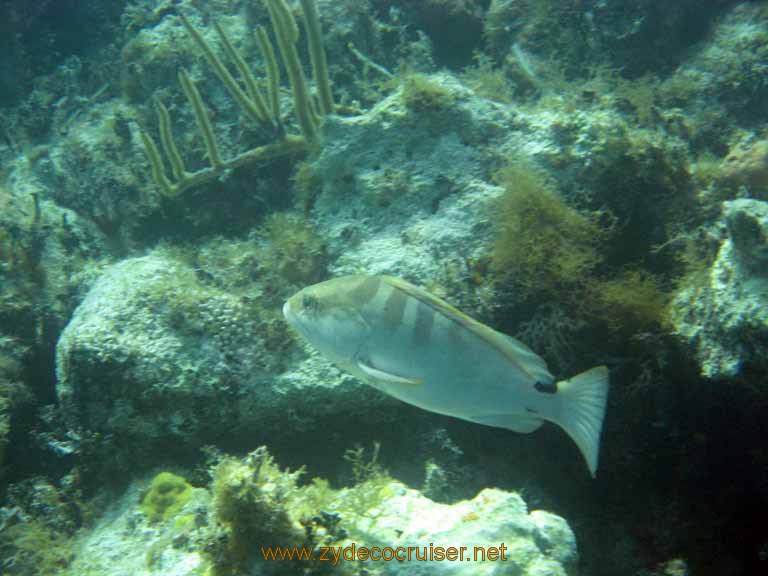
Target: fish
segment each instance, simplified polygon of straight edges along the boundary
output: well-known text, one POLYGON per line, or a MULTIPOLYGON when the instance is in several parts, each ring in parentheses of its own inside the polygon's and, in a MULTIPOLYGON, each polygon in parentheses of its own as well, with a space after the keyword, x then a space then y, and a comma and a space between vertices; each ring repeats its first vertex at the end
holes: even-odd
POLYGON ((423 409, 480 424, 507 429, 520 433, 531 433, 548 421, 562 428, 578 447, 592 476, 596 477, 601 434, 609 386, 609 369, 605 366, 594 367, 569 379, 557 381, 548 369, 545 361, 522 342, 477 321, 436 296, 400 278, 384 275, 352 275, 338 277, 303 288, 284 303, 283 314, 287 322, 313 347, 334 364, 368 384, 400 400, 423 409))

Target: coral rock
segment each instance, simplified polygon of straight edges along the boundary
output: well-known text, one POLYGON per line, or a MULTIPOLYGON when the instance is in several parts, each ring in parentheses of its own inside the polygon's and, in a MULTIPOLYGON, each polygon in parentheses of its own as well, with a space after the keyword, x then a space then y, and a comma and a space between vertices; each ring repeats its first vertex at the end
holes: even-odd
POLYGON ((768 203, 751 199, 724 202, 724 221, 727 237, 722 243, 714 262, 704 277, 698 275, 692 276, 673 302, 673 322, 678 333, 685 338, 694 349, 703 375, 712 378, 732 377, 737 375, 745 363, 761 364, 768 361, 763 343, 768 336, 768 277, 765 273, 765 265, 768 261, 768 203))

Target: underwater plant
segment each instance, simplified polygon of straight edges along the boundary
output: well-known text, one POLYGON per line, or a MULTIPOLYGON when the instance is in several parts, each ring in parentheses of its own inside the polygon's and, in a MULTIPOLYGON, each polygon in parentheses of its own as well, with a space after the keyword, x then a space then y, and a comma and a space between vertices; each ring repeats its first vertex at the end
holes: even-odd
POLYGON ((621 332, 631 334, 659 327, 665 322, 666 311, 669 295, 662 287, 660 279, 643 269, 628 269, 609 279, 595 281, 589 285, 589 299, 587 306, 597 319, 605 323, 612 332, 621 332))
POLYGON ((454 97, 451 91, 426 75, 417 73, 407 73, 402 80, 402 90, 401 97, 404 104, 407 108, 415 112, 423 112, 437 111, 447 107, 453 103, 454 97))
POLYGON ((284 213, 275 213, 266 218, 256 234, 265 241, 258 253, 260 271, 280 299, 287 298, 291 290, 321 280, 325 275, 327 260, 324 242, 313 227, 310 221, 305 218, 284 213))
POLYGON ((285 0, 265 0, 280 53, 291 84, 294 107, 302 136, 285 134, 279 104, 279 70, 274 49, 265 30, 259 26, 256 32, 262 56, 266 64, 268 94, 266 98, 242 56, 234 47, 222 27, 214 21, 214 27, 228 57, 234 64, 245 86, 244 90, 206 40, 182 13, 178 17, 232 97, 249 119, 278 137, 276 142, 248 150, 228 159, 222 159, 208 113, 195 83, 183 68, 179 73, 179 79, 203 138, 210 166, 194 172, 188 172, 172 135, 170 113, 159 99, 154 99, 163 153, 171 168, 172 177, 168 178, 160 150, 152 137, 143 130, 140 134, 151 167, 153 180, 163 195, 173 197, 191 188, 214 180, 227 171, 246 165, 279 157, 300 155, 306 151, 308 142, 314 141, 320 117, 334 112, 334 107, 320 27, 313 0, 301 0, 308 38, 308 46, 314 77, 318 90, 318 101, 316 105, 308 88, 296 46, 298 28, 292 13, 285 0))
POLYGON ((218 528, 211 541, 204 549, 213 566, 214 574, 234 573, 256 559, 260 546, 276 545, 285 546, 298 546, 304 542, 305 532, 294 516, 292 506, 298 490, 297 481, 303 471, 281 471, 266 448, 262 446, 252 452, 243 460, 225 456, 211 469, 214 519, 218 528))
MULTIPOLYGON (((385 499, 393 496, 393 480, 378 463, 378 443, 369 458, 363 448, 357 447, 344 453, 344 459, 351 464, 355 484, 348 488, 334 489, 327 480, 315 478, 303 486, 298 483, 305 470, 281 470, 263 445, 242 459, 226 456, 217 456, 217 461, 211 469, 212 508, 214 524, 208 531, 203 549, 211 567, 211 575, 238 574, 262 560, 261 547, 274 546, 288 547, 325 545, 347 540, 359 519, 367 516, 371 510, 381 506, 385 499)), ((322 564, 299 559, 289 562, 281 562, 277 574, 296 574, 300 565, 304 574, 324 574, 322 564)), ((340 574, 358 574, 353 563, 337 565, 340 574)))
POLYGON ((378 462, 378 457, 380 449, 380 442, 374 442, 370 459, 365 459, 365 448, 357 444, 354 449, 349 449, 344 452, 344 460, 350 463, 352 467, 352 474, 356 484, 361 483, 377 475, 383 473, 378 462))
POLYGON ((477 53, 474 58, 475 65, 465 69, 462 75, 462 81, 472 88, 476 93, 486 98, 503 103, 511 103, 515 95, 515 87, 508 79, 503 68, 494 66, 493 59, 482 53, 477 53))
POLYGON ((0 533, 0 573, 5 573, 6 568, 10 573, 20 576, 54 576, 61 573, 72 562, 74 555, 71 545, 71 539, 46 525, 42 520, 33 519, 5 527, 0 533))
POLYGON ((18 576, 55 576, 63 573, 76 557, 77 549, 74 544, 79 530, 87 524, 93 508, 91 503, 84 503, 78 485, 77 474, 68 474, 56 484, 41 476, 32 477, 10 485, 4 492, 5 496, 0 512, 0 574, 12 574, 18 576))
POLYGON ((581 286, 602 258, 600 248, 607 234, 593 216, 584 214, 569 206, 542 172, 525 162, 513 162, 496 172, 495 181, 505 189, 493 215, 497 228, 497 234, 491 256, 491 269, 502 283, 511 283, 525 298, 537 293, 545 296, 560 295, 575 287, 581 286))
POLYGON ((294 191, 294 204, 305 216, 308 215, 313 207, 322 187, 322 179, 316 172, 311 163, 303 160, 297 163, 292 176, 294 191))

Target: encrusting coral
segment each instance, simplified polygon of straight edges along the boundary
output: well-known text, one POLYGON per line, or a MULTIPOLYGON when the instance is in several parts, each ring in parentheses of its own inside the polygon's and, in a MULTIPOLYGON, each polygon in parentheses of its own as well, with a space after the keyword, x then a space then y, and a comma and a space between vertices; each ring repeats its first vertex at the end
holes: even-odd
POLYGON ((142 509, 151 522, 169 519, 178 513, 191 496, 192 488, 184 478, 170 472, 160 472, 152 481, 147 492, 142 499, 142 509))

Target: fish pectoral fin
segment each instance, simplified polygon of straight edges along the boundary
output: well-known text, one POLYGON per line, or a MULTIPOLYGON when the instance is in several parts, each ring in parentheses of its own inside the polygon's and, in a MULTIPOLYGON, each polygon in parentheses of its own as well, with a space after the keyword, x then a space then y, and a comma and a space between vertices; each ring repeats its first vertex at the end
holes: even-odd
POLYGON ((366 375, 375 380, 386 384, 403 385, 410 386, 422 384, 423 380, 400 376, 376 368, 360 360, 357 361, 358 366, 366 375))
POLYGON ((543 424, 543 420, 539 418, 523 416, 514 414, 495 414, 491 415, 473 416, 466 419, 480 424, 508 429, 520 433, 530 433, 536 430, 543 424))

